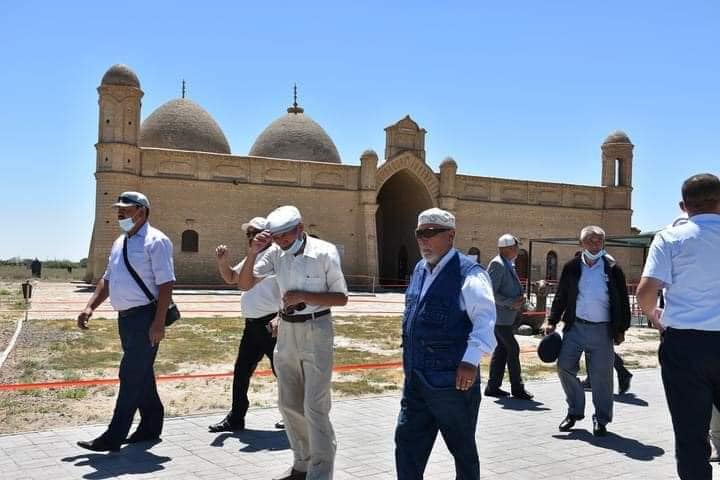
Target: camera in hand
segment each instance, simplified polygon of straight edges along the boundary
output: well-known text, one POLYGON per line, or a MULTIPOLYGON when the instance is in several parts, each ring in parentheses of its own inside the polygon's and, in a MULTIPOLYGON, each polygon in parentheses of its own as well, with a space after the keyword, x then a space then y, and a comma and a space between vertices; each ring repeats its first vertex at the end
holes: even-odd
POLYGON ((285 314, 290 315, 303 310, 305 309, 307 305, 303 302, 300 303, 288 306, 285 309, 285 314))

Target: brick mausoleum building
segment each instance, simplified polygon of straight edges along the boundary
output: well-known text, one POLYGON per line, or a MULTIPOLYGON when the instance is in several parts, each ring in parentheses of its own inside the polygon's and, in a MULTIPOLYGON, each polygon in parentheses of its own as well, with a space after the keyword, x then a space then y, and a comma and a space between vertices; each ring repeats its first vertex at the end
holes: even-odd
MULTIPOLYGON (((418 212, 435 205, 455 213, 458 226, 456 245, 462 252, 476 246, 483 264, 496 254, 496 237, 510 231, 527 244, 527 239, 542 237, 573 237, 587 224, 599 224, 611 235, 631 235, 633 144, 624 132, 612 132, 601 145, 602 174, 600 187, 484 177, 459 174, 457 162, 447 157, 436 172, 427 165, 425 155, 425 130, 408 116, 386 128, 386 143, 382 161, 372 149, 361 154, 360 165, 343 164, 331 137, 295 103, 258 136, 248 155, 233 154, 221 128, 201 106, 183 97, 168 101, 140 123, 142 91, 137 75, 125 65, 114 65, 104 74, 99 89, 99 128, 96 167, 96 210, 87 271, 88 280, 97 280, 104 271, 111 245, 119 233, 112 205, 123 190, 138 190, 148 195, 152 204, 151 222, 167 234, 175 245, 175 264, 178 283, 219 283, 213 251, 218 243, 227 243, 238 260, 245 253, 246 240, 238 226, 252 216, 264 216, 278 205, 295 204, 302 212, 307 231, 338 245, 344 270, 353 285, 365 284, 364 275, 390 281, 408 275, 419 256, 413 233, 418 212)), ((516 261, 521 277, 532 267, 534 279, 557 278, 559 267, 575 253, 576 247, 536 244, 530 268, 525 251, 516 261)), ((624 249, 610 249, 631 279, 638 278, 641 259, 624 249)))

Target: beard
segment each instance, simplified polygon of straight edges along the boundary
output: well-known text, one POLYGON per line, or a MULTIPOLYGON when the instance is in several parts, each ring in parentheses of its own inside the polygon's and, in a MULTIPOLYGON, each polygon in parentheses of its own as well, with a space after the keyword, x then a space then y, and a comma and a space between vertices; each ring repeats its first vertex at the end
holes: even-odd
POLYGON ((432 265, 433 265, 437 264, 440 258, 440 256, 429 252, 422 252, 421 254, 423 259, 428 263, 432 265))

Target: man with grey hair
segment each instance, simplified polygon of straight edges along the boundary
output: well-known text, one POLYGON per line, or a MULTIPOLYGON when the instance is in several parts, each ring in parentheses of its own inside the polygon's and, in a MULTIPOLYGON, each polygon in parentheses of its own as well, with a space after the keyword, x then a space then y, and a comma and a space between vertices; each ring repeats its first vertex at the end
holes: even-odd
POLYGON ((605 231, 597 226, 587 226, 580 231, 580 243, 583 248, 582 253, 568 262, 563 269, 545 330, 546 334, 552 333, 561 319, 564 323, 564 336, 557 366, 562 387, 565 393, 569 411, 559 426, 559 430, 565 432, 570 431, 578 420, 584 419, 585 395, 581 382, 577 377, 580 357, 585 352, 589 372, 592 382, 592 398, 595 409, 593 417, 593 435, 602 436, 607 434, 606 424, 612 421, 613 409, 613 363, 614 353, 613 344, 618 345, 624 341, 624 334, 630 323, 630 309, 625 276, 616 261, 604 250, 605 231))
POLYGON ((397 479, 402 480, 421 480, 439 430, 456 462, 456 479, 479 480, 479 460, 475 437, 481 393, 478 366, 483 353, 491 353, 497 343, 493 332, 496 315, 490 278, 481 265, 453 248, 455 233, 455 217, 449 212, 436 208, 420 212, 415 233, 422 259, 416 266, 406 293, 406 305, 402 327, 404 383, 400 410, 395 434, 397 479))

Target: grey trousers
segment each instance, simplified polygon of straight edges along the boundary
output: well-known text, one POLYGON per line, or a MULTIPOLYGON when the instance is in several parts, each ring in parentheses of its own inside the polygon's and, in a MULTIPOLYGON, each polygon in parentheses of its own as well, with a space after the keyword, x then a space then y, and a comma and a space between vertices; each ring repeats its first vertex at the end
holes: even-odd
POLYGON ((720 457, 720 411, 713 405, 712 413, 710 429, 710 439, 714 449, 715 449, 715 455, 720 457))
POLYGON ((613 411, 613 364, 614 356, 613 341, 610 335, 607 323, 592 324, 575 322, 570 329, 564 336, 557 366, 562 387, 565 393, 568 406, 568 414, 575 416, 584 416, 585 404, 585 392, 577 376, 579 369, 579 363, 582 352, 586 355, 590 378, 592 378, 592 399, 595 409, 595 417, 599 423, 604 425, 612 421, 613 411))
POLYGON ((336 446, 335 434, 329 419, 331 404, 331 381, 333 362, 333 341, 334 333, 331 314, 301 323, 291 323, 281 320, 279 326, 278 337, 274 355, 274 363, 278 381, 279 409, 285 422, 287 436, 294 455, 293 468, 307 473, 307 480, 331 480, 333 475, 336 446))

